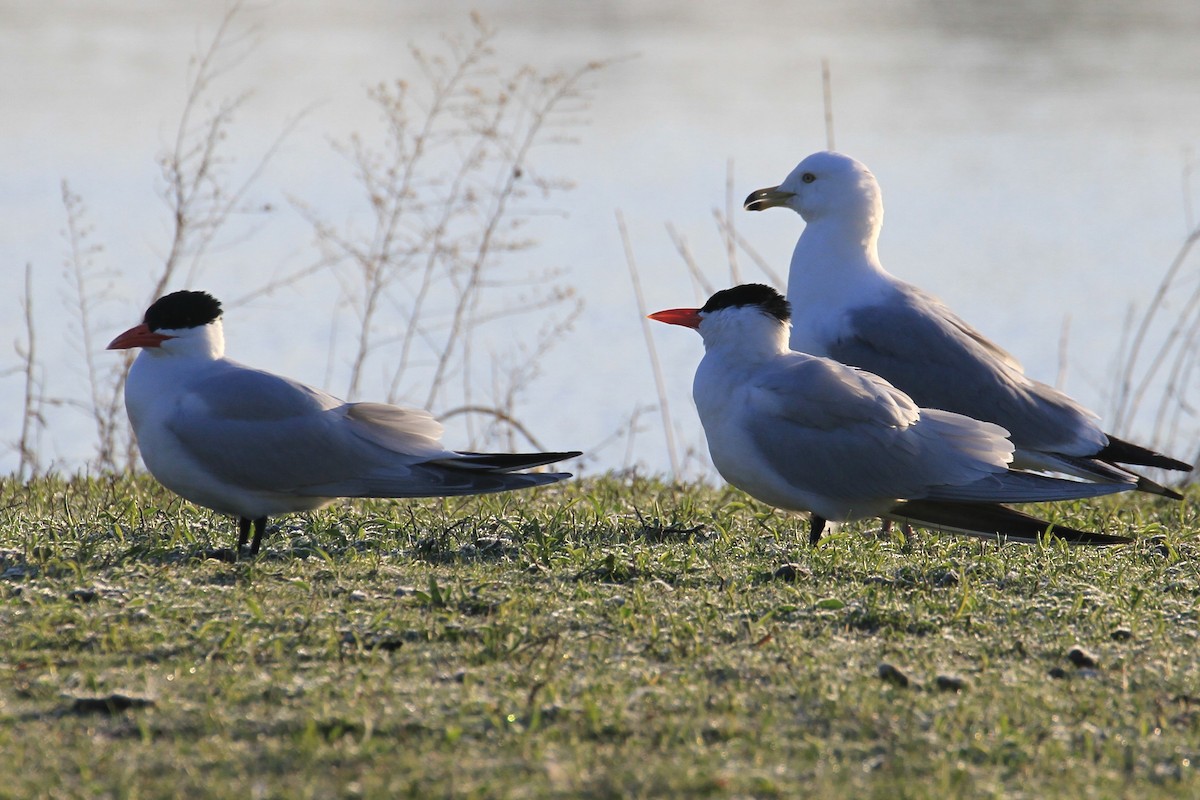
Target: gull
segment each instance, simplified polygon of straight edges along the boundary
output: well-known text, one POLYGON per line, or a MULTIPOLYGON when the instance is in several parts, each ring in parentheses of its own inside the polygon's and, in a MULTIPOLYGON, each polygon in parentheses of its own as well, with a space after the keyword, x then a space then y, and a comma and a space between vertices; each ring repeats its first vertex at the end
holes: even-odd
POLYGON ((482 494, 544 485, 570 477, 568 473, 523 473, 517 471, 580 456, 576 451, 521 454, 452 452, 441 445, 442 426, 425 410, 368 402, 349 403, 298 382, 226 359, 220 302, 203 291, 178 291, 158 299, 146 311, 142 322, 114 338, 107 349, 142 348, 129 371, 124 393, 126 409, 146 468, 160 483, 187 500, 239 519, 238 553, 254 528, 249 554, 258 554, 268 516, 316 509, 340 497, 391 498, 482 494))
POLYGON ((876 374, 789 349, 790 304, 775 289, 759 284, 747 284, 715 293, 702 308, 669 309, 649 315, 651 319, 697 329, 706 350, 694 376, 693 395, 714 466, 725 480, 765 503, 786 510, 811 512, 810 543, 817 544, 827 520, 845 521, 876 517, 968 536, 1031 542, 1050 532, 1072 544, 1104 545, 1129 543, 1129 538, 1060 527, 999 504, 1091 497, 1135 488, 1133 479, 1098 484, 1009 470, 1014 448, 1002 427, 951 412, 919 407, 909 396, 876 374))
POLYGON ((880 185, 864 164, 838 152, 818 152, 804 159, 779 186, 753 191, 744 202, 748 211, 783 206, 798 212, 807 222, 791 259, 787 295, 795 314, 790 343, 794 349, 857 366, 887 379, 923 406, 950 410, 1005 427, 1016 449, 1014 463, 1018 468, 1059 473, 1099 482, 1136 480, 1138 489, 1180 500, 1181 494, 1131 471, 1126 465, 1190 471, 1189 464, 1105 433, 1097 415, 1059 390, 1027 377, 1016 359, 957 316, 938 299, 884 271, 876 247, 884 216, 880 185))

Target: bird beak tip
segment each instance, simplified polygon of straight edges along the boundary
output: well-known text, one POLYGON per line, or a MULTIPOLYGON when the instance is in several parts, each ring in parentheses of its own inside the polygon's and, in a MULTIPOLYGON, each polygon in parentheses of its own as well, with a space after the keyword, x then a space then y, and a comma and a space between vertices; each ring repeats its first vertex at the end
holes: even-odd
POLYGON ((173 337, 156 332, 150 330, 146 324, 142 323, 127 330, 116 337, 106 346, 105 350, 115 350, 130 349, 140 347, 159 347, 165 341, 173 337))
POLYGON ((760 211, 783 205, 795 194, 783 191, 777 186, 757 190, 749 194, 744 202, 743 209, 751 211, 760 211))
POLYGON ((691 308, 678 308, 659 311, 648 315, 646 318, 661 322, 694 328, 698 328, 700 322, 699 309, 691 308))

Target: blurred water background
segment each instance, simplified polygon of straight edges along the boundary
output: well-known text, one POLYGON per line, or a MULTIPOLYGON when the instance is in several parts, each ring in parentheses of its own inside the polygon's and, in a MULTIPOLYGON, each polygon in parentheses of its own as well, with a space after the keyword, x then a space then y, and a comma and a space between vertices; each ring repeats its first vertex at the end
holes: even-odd
MULTIPOLYGON (((669 468, 655 392, 615 214, 626 220, 650 310, 703 301, 664 227, 672 223, 717 286, 730 283, 725 248, 712 211, 725 210, 730 164, 736 230, 783 275, 802 224, 791 212, 742 213, 739 202, 750 190, 778 183, 802 156, 826 146, 820 63, 830 63, 836 146, 871 166, 884 188, 887 217, 880 250, 888 270, 945 298, 960 314, 1013 352, 1036 378, 1056 382, 1101 413, 1111 403, 1114 365, 1131 308, 1144 308, 1191 226, 1200 188, 1186 181, 1200 137, 1200 5, 1190 0, 1109 0, 830 2, 814 0, 736 4, 711 0, 589 2, 362 0, 347 3, 284 1, 247 6, 241 19, 257 26, 258 44, 223 80, 223 92, 253 91, 235 119, 229 151, 250 162, 299 111, 308 110, 254 190, 254 198, 275 208, 248 239, 226 242, 209 256, 192 285, 226 298, 312 257, 312 231, 290 204, 297 197, 335 218, 355 193, 346 163, 330 142, 378 130, 379 116, 365 88, 382 80, 414 77, 409 43, 435 49, 441 33, 467 32, 469 7, 497 29, 498 58, 552 72, 597 59, 615 60, 588 80, 590 102, 570 145, 539 154, 542 171, 568 176, 575 184, 533 228, 540 246, 522 255, 534 270, 561 267, 586 304, 577 326, 544 360, 542 374, 520 400, 517 412, 546 447, 592 450, 588 469, 669 468), (613 436, 636 417, 636 435, 613 436)), ((25 265, 33 266, 36 321, 48 398, 86 400, 87 385, 64 272, 62 180, 83 198, 115 290, 93 319, 105 341, 139 319, 169 232, 156 157, 169 143, 184 100, 189 58, 212 34, 226 6, 208 2, 114 0, 106 3, 0 0, 0 300, 1 440, 9 446, 19 434, 22 392, 15 343, 24 337, 21 298, 25 265)), ((331 320, 341 319, 337 282, 327 279, 255 299, 226 315, 232 357, 344 393, 348 354, 330 345, 331 320)), ((681 461, 692 476, 708 468, 689 390, 701 343, 690 331, 655 330, 681 450, 702 451, 681 461)), ((67 470, 82 468, 93 451, 88 415, 68 404, 49 407, 41 447, 44 464, 67 470)), ((1194 457, 1195 440, 1183 436, 1162 446, 1179 457, 1194 457)), ((18 458, 10 446, 0 459, 0 472, 14 469, 18 458)), ((451 425, 446 442, 462 446, 466 432, 451 425)), ((367 380, 362 397, 383 394, 367 380)), ((746 278, 763 278, 742 258, 746 278)))

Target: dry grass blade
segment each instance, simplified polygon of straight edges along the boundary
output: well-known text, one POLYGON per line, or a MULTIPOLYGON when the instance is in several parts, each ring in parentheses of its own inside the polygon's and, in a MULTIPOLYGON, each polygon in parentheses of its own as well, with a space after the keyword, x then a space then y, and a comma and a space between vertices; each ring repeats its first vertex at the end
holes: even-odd
POLYGON ((654 378, 670 467, 673 478, 680 475, 680 465, 674 435, 674 428, 670 411, 665 382, 660 362, 647 318, 647 311, 638 270, 627 228, 622 214, 618 210, 616 218, 635 295, 644 338, 654 378))

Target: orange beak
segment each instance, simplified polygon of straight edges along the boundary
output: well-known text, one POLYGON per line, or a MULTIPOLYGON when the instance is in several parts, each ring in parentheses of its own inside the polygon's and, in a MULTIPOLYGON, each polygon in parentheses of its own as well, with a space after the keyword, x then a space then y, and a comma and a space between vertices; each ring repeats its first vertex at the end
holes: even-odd
POLYGON ((140 347, 158 347, 165 341, 175 337, 151 331, 146 324, 142 323, 129 329, 122 333, 109 343, 106 349, 113 350, 140 347))
POLYGON ((699 315, 700 309, 690 308, 679 308, 660 311, 650 314, 648 318, 658 321, 697 329, 701 323, 701 319, 699 315))

